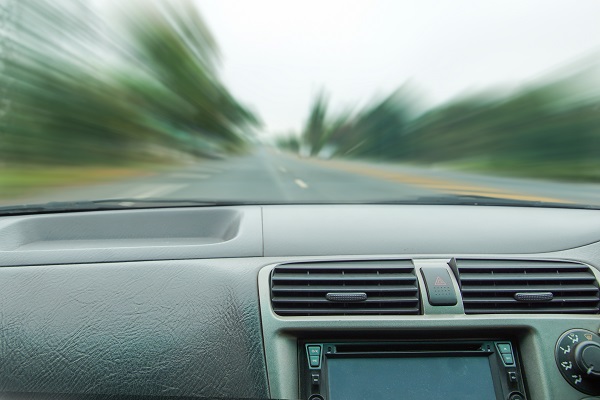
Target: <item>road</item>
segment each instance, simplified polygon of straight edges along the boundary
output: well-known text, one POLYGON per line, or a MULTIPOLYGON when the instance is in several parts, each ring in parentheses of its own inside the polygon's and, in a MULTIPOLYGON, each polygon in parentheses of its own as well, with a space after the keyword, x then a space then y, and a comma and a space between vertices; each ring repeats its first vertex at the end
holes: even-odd
POLYGON ((400 165, 334 160, 303 159, 274 149, 259 148, 251 154, 219 160, 208 160, 149 176, 106 183, 52 191, 26 199, 19 199, 18 203, 29 204, 53 201, 70 201, 119 198, 138 199, 153 199, 240 200, 255 202, 370 202, 401 200, 425 196, 436 196, 446 193, 464 195, 492 196, 507 199, 591 204, 600 206, 600 185, 594 184, 568 183, 499 177, 452 171, 413 167, 400 165))

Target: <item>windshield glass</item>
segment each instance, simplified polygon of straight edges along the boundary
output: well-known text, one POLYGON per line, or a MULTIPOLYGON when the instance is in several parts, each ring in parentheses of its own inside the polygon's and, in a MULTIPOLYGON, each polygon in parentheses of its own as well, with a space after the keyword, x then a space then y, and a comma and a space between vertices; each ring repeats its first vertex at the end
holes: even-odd
POLYGON ((1 0, 0 82, 0 206, 9 207, 57 202, 67 209, 75 202, 115 199, 122 206, 144 201, 247 202, 251 203, 450 202, 513 204, 600 206, 600 4, 597 0, 559 1, 399 1, 333 0, 326 1, 144 0, 1 0))

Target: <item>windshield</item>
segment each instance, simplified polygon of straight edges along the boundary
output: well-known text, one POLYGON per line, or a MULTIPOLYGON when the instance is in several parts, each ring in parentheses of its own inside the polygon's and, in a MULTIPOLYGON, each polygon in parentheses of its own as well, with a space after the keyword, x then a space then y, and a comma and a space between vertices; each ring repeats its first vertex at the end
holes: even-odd
POLYGON ((168 205, 172 202, 311 203, 464 202, 471 203, 559 205, 582 207, 600 207, 600 1, 587 1, 379 1, 345 0, 314 1, 154 0, 1 0, 0 85, 0 206, 4 209, 49 203, 68 209, 76 202, 114 201, 123 207, 147 201, 168 205))

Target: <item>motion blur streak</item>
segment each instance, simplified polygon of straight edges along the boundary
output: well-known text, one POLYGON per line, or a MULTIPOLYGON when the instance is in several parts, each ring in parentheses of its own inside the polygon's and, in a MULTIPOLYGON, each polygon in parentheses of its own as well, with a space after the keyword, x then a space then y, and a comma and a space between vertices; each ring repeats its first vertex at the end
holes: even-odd
POLYGON ((59 1, 51 0, 22 1, 5 0, 3 6, 4 29, 2 55, 4 70, 2 74, 5 103, 0 156, 4 163, 73 165, 126 163, 132 160, 147 161, 176 158, 182 153, 208 156, 220 153, 241 151, 247 143, 241 129, 256 124, 256 118, 233 98, 219 80, 216 72, 217 46, 196 9, 189 1, 166 2, 130 1, 121 8, 118 23, 106 20, 91 2, 80 0, 59 1))
POLYGON ((437 107, 417 113, 411 105, 418 102, 413 88, 403 87, 388 96, 353 113, 349 112, 331 116, 327 115, 327 98, 322 92, 314 99, 305 128, 301 136, 282 137, 279 141, 280 146, 308 155, 326 158, 333 156, 357 158, 392 160, 508 173, 526 176, 575 180, 600 180, 600 66, 594 57, 572 64, 567 70, 540 79, 507 94, 484 92, 462 97, 437 107))
MULTIPOLYGON (((407 82, 390 93, 367 103, 332 105, 326 83, 315 96, 302 129, 294 132, 264 134, 260 117, 234 97, 219 76, 223 61, 216 41, 192 0, 165 1, 153 0, 101 1, 81 0, 0 0, 0 73, 0 202, 6 204, 112 198, 143 198, 262 201, 386 201, 435 195, 455 194, 600 205, 600 71, 598 53, 591 53, 522 86, 475 92, 429 107, 417 84, 405 75, 398 79, 407 82)), ((394 51, 389 42, 382 42, 380 51, 394 51)))

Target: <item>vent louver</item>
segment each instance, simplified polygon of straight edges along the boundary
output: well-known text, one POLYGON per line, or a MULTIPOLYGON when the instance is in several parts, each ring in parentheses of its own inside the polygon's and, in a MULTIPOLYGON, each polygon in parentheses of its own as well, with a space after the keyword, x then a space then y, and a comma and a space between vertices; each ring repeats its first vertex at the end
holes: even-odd
POLYGON ((509 313, 543 313, 598 314, 600 301, 598 283, 589 267, 579 263, 552 261, 485 260, 463 260, 451 263, 458 278, 466 314, 509 313))
POLYGON ((414 267, 410 261, 392 261, 370 262, 333 262, 290 264, 281 265, 274 268, 271 278, 271 297, 273 309, 276 314, 284 316, 346 315, 407 315, 420 313, 420 301, 418 285, 414 267))

